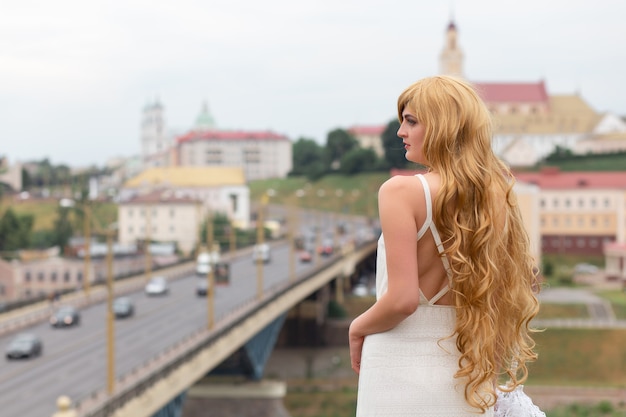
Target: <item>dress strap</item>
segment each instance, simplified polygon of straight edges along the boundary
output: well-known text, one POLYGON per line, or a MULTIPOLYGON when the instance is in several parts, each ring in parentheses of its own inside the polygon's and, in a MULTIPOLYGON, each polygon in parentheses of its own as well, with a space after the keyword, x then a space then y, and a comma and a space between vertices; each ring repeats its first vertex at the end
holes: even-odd
POLYGON ((452 283, 452 275, 448 259, 443 252, 444 252, 444 247, 437 229, 432 219, 432 200, 429 186, 427 181, 422 174, 415 175, 419 178, 423 186, 426 203, 426 218, 424 223, 418 232, 418 240, 430 229, 432 235, 441 258, 448 280, 448 285, 440 290, 440 291, 427 302, 431 305, 434 304, 450 290, 452 283))

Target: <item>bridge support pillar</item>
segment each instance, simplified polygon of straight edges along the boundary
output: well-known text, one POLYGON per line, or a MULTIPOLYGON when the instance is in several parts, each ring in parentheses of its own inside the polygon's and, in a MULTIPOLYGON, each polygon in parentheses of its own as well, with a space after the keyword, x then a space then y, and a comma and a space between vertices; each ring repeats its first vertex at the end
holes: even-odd
POLYGON ((183 409, 183 416, 190 417, 291 417, 283 403, 286 392, 286 383, 282 381, 269 380, 263 379, 258 381, 242 380, 231 382, 225 382, 221 379, 209 376, 199 381, 193 386, 189 388, 183 409))

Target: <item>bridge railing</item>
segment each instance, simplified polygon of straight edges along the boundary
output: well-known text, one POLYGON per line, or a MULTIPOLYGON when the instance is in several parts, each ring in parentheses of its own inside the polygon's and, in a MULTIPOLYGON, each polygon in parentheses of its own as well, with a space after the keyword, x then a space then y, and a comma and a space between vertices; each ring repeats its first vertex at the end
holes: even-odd
MULTIPOLYGON (((344 256, 336 256, 331 258, 325 263, 311 270, 294 280, 278 283, 264 291, 262 299, 253 298, 249 299, 237 308, 226 313, 217 318, 214 329, 210 330, 203 328, 199 329, 174 345, 147 361, 143 364, 116 379, 115 392, 109 394, 106 388, 98 390, 84 397, 76 399, 76 409, 80 417, 103 417, 111 415, 131 400, 140 396, 158 381, 167 377, 171 372, 195 358, 202 352, 250 316, 262 309, 274 299, 292 290, 312 278, 331 268, 336 264, 343 262, 344 256)), ((355 251, 372 246, 372 242, 366 242, 354 248, 355 251)), ((233 351, 240 347, 236 346, 233 351)))

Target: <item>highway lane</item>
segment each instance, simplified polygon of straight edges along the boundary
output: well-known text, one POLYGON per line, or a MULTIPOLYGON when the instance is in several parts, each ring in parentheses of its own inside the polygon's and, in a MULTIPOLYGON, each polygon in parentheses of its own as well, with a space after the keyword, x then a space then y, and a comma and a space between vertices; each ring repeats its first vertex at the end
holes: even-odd
MULTIPOLYGON (((42 323, 23 330, 41 335, 44 346, 43 356, 34 359, 16 361, 0 360, 0 414, 4 417, 49 417, 56 411, 55 402, 59 395, 67 395, 77 400, 107 385, 106 303, 100 303, 81 310, 81 323, 78 327, 54 329, 47 323, 42 323)), ((170 282, 170 294, 163 297, 148 297, 141 291, 129 294, 135 305, 135 317, 115 320, 115 372, 118 377, 127 373, 200 328, 207 327, 207 298, 195 296, 195 288, 199 277, 191 276, 170 282)), ((230 268, 230 286, 216 286, 215 309, 216 319, 230 311, 254 299, 257 293, 257 267, 249 256, 232 261, 230 268)), ((263 267, 263 280, 265 289, 288 280, 289 268, 288 256, 290 252, 287 243, 272 248, 272 261, 263 267)), ((314 267, 314 263, 302 264, 296 261, 298 275, 314 267)), ((0 336, 0 347, 5 347, 14 335, 0 336)))

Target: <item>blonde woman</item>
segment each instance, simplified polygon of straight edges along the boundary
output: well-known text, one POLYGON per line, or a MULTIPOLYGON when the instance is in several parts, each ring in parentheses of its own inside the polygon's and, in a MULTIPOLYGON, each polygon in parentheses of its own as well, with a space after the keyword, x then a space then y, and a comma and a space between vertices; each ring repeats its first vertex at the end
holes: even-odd
POLYGON ((418 81, 407 88, 398 98, 399 136, 403 142, 407 160, 429 167, 425 175, 391 177, 379 189, 379 208, 382 234, 379 240, 377 268, 377 302, 351 323, 349 334, 352 367, 359 375, 357 416, 444 416, 449 417, 492 416, 496 399, 495 388, 499 378, 511 379, 511 389, 524 382, 527 376, 526 363, 536 358, 529 322, 538 312, 536 267, 513 190, 514 177, 491 150, 491 115, 471 84, 453 77, 435 76, 418 81))

